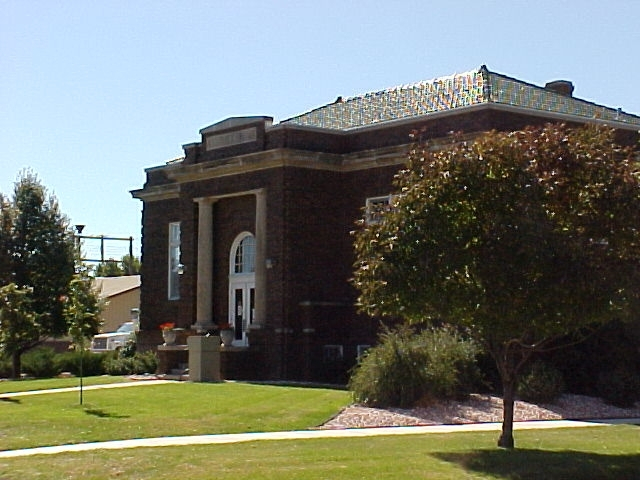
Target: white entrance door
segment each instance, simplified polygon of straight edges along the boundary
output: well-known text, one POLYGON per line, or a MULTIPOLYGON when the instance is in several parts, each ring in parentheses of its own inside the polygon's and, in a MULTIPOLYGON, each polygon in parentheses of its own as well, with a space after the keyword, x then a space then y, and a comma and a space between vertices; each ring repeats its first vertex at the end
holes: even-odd
POLYGON ((230 254, 229 297, 229 323, 234 327, 235 333, 234 346, 248 346, 247 332, 255 317, 255 238, 250 232, 244 232, 238 235, 233 243, 230 254))
POLYGON ((229 323, 234 326, 235 334, 234 345, 243 346, 248 345, 247 331, 249 327, 253 322, 255 311, 255 282, 251 281, 239 281, 235 280, 230 285, 230 316, 229 323))

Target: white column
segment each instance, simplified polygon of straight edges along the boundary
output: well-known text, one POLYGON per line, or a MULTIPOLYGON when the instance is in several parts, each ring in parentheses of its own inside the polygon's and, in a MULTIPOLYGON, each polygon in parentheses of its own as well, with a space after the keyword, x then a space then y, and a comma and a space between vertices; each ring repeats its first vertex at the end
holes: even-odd
POLYGON ((212 315, 212 291, 213 269, 213 204, 216 200, 212 198, 198 198, 194 200, 198 203, 197 271, 197 280, 196 293, 197 297, 196 306, 196 323, 194 327, 197 331, 205 331, 213 328, 212 315))
POLYGON ((266 315, 267 282, 266 278, 267 226, 267 209, 266 192, 263 188, 255 192, 256 200, 256 214, 255 227, 256 249, 255 278, 255 296, 255 315, 253 327, 258 329, 264 324, 266 315))

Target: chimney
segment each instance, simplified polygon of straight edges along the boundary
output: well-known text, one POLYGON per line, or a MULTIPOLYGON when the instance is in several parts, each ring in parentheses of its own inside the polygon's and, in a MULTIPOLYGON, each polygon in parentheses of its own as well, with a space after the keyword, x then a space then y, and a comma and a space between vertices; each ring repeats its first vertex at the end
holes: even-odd
POLYGON ((557 81, 546 82, 545 89, 559 94, 571 97, 573 93, 574 89, 573 82, 566 80, 555 80, 557 81))

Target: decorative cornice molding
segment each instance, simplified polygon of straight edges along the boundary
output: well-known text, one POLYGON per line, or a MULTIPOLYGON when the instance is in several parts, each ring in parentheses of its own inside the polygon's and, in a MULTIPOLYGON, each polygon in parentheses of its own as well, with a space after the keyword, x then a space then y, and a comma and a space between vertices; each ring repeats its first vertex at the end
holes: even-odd
POLYGON ((130 192, 133 198, 136 198, 145 202, 149 202, 174 199, 179 198, 180 194, 180 185, 175 183, 170 184, 146 187, 142 189, 132 190, 130 192))
POLYGON ((289 167, 342 172, 371 168, 403 163, 406 159, 408 145, 383 148, 342 155, 281 148, 267 151, 236 156, 229 159, 217 160, 191 165, 184 165, 180 168, 167 173, 167 177, 179 183, 191 182, 255 172, 268 169, 289 167))

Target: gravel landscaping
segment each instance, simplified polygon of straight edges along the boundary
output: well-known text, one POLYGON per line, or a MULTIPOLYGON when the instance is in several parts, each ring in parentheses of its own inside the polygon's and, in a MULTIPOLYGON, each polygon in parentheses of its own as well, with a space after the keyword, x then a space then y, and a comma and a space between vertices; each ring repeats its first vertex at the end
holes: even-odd
MULTIPOLYGON (((489 395, 472 394, 468 400, 461 402, 457 401, 437 402, 429 406, 410 409, 388 408, 390 409, 373 408, 357 405, 348 406, 333 418, 320 427, 324 429, 423 425, 458 424, 502 421, 502 398, 489 395)), ((536 405, 516 400, 514 421, 541 420, 576 419, 584 420, 589 419, 640 418, 640 401, 632 408, 620 408, 605 404, 601 399, 586 396, 565 394, 552 404, 536 405)))

